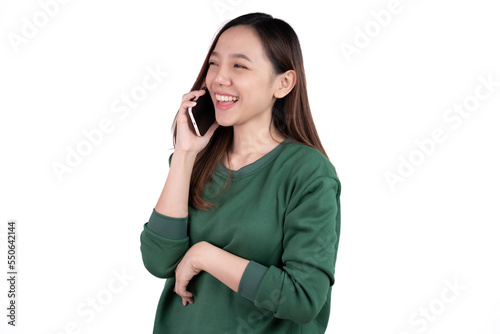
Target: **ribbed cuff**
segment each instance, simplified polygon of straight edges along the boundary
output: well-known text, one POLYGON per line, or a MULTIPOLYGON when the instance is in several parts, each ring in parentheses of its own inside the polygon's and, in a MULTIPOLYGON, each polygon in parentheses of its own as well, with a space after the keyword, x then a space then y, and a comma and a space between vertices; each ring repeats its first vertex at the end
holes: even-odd
POLYGON ((150 230, 164 237, 177 240, 186 238, 188 235, 187 231, 188 221, 188 217, 181 218, 177 218, 166 216, 157 212, 153 209, 151 216, 148 223, 146 225, 150 230))
POLYGON ((250 261, 245 270, 240 281, 238 289, 238 294, 254 302, 259 287, 262 280, 268 269, 269 268, 253 261, 250 261))

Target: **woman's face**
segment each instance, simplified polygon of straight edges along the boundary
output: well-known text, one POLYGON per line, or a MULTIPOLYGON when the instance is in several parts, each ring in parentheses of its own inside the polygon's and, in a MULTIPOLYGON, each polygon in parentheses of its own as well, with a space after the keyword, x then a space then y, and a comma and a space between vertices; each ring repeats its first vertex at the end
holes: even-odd
POLYGON ((223 126, 247 126, 251 129, 268 128, 271 118, 272 107, 275 101, 274 93, 279 84, 271 63, 267 57, 264 49, 259 39, 251 28, 244 26, 236 26, 225 31, 220 37, 209 59, 209 68, 206 78, 206 84, 215 105, 217 123, 223 126))

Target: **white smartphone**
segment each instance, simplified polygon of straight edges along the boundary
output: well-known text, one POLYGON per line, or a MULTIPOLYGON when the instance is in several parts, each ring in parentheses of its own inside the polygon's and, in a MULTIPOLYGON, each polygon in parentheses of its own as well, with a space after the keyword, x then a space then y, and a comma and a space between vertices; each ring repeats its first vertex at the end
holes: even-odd
POLYGON ((210 94, 206 88, 205 89, 206 93, 195 100, 194 98, 190 101, 195 101, 197 102, 196 106, 188 108, 188 112, 196 134, 203 137, 210 127, 215 121, 215 111, 213 102, 211 98, 210 94))

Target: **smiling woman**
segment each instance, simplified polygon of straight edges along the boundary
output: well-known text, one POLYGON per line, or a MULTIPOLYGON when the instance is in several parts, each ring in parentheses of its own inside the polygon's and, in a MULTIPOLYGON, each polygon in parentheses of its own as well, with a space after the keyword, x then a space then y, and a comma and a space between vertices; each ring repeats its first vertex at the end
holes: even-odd
POLYGON ((154 333, 324 333, 327 327, 340 231, 340 181, 322 146, 310 113, 300 44, 294 30, 285 22, 260 12, 241 16, 227 23, 215 37, 192 91, 184 95, 173 126, 175 151, 170 158, 170 169, 162 192, 148 222, 141 233, 141 249, 144 265, 155 276, 167 279, 156 313, 154 333), (188 109, 197 103, 192 100, 209 93, 214 103, 216 121, 204 136, 197 136, 189 125, 188 109))
POLYGON ((271 114, 272 107, 277 98, 282 98, 293 88, 295 81, 295 73, 292 69, 280 74, 275 73, 273 66, 266 55, 264 48, 258 36, 253 29, 243 25, 230 28, 221 35, 209 59, 209 68, 206 75, 206 86, 216 97, 216 120, 219 125, 237 127, 240 131, 232 129, 234 133, 238 133, 242 130, 249 132, 256 133, 267 131, 267 127, 262 127, 262 124, 271 124, 271 114))

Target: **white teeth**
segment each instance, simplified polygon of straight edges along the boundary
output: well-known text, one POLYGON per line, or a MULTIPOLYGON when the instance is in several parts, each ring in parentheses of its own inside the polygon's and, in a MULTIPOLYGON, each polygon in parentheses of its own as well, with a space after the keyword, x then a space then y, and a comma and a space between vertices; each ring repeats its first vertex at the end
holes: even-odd
POLYGON ((237 101, 239 98, 235 96, 222 95, 216 94, 215 96, 218 101, 222 101, 226 102, 231 101, 237 101))

